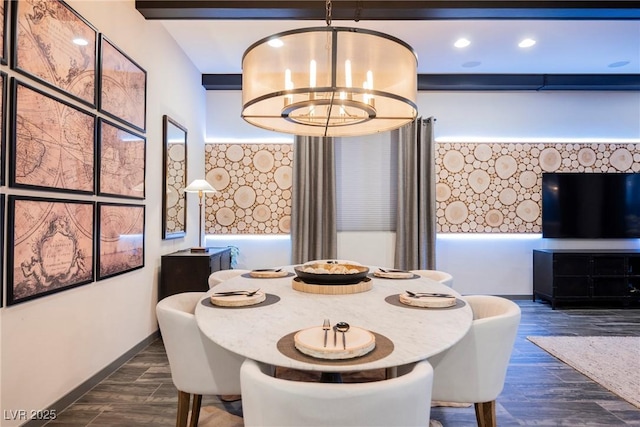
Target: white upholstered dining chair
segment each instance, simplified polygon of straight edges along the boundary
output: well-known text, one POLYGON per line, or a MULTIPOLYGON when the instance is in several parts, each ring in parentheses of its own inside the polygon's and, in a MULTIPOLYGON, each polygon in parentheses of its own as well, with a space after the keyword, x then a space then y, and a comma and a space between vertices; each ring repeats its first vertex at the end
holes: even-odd
POLYGON ((460 403, 474 403, 478 427, 496 427, 495 401, 503 389, 507 370, 521 316, 521 309, 514 302, 501 297, 481 295, 476 296, 465 296, 464 300, 472 307, 474 318, 471 328, 463 338, 450 349, 429 359, 434 369, 432 400, 460 403))
POLYGON ((244 358, 219 346, 201 334, 194 316, 195 306, 205 294, 201 292, 190 292, 172 295, 161 300, 156 307, 157 316, 171 371, 172 381, 179 392, 178 401, 177 427, 186 427, 191 396, 194 395, 191 407, 192 413, 189 426, 195 427, 198 422, 202 395, 239 395, 241 390, 240 383, 240 369, 244 358))
POLYGON ((224 269, 226 270, 221 270, 211 273, 208 279, 209 288, 211 289, 214 286, 220 283, 225 280, 250 272, 250 270, 242 269, 224 269))
POLYGON ((437 270, 412 270, 412 272, 421 276, 424 277, 435 280, 450 287, 453 287, 453 276, 449 273, 443 271, 437 270))
POLYGON ((276 378, 270 375, 268 366, 247 358, 241 368, 244 426, 248 427, 261 426, 330 427, 365 426, 369 427, 382 426, 419 426, 424 427, 429 425, 431 392, 433 369, 426 360, 414 365, 412 370, 402 376, 381 381, 362 383, 325 383, 292 381, 276 378))

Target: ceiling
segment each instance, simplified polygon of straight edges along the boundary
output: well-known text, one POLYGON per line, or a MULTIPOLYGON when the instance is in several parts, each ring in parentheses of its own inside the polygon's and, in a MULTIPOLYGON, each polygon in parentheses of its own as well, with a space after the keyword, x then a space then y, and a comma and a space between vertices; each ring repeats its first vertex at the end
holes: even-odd
MULTIPOLYGON (((444 2, 336 2, 332 4, 333 25, 372 29, 398 37, 412 46, 418 57, 418 72, 424 85, 427 81, 456 84, 475 75, 476 83, 488 78, 498 85, 502 85, 516 77, 521 85, 523 76, 535 77, 539 80, 567 77, 579 86, 592 85, 625 89, 640 89, 640 8, 637 2, 573 2, 572 7, 580 4, 582 8, 565 9, 568 2, 556 2, 559 7, 547 8, 552 2, 525 2, 536 7, 514 10, 491 7, 503 2, 477 1, 459 2, 471 7, 452 10, 436 9, 417 5, 444 2), (518 48, 517 44, 525 38, 535 39, 537 44, 527 49, 518 48), (472 43, 463 49, 453 47, 453 43, 463 36, 472 43), (355 13, 363 18, 357 22, 346 17, 355 13), (355 12, 341 5, 355 4, 355 12), (408 19, 407 15, 427 18, 416 20, 408 19), (427 14, 448 16, 441 20, 427 14), (608 10, 593 6, 607 4, 608 10), (379 19, 381 15, 391 19, 379 19), (368 13, 374 18, 366 19, 368 13)), ((203 75, 203 80, 215 83, 207 89, 228 88, 223 83, 231 74, 236 84, 240 81, 242 54, 253 42, 272 34, 291 29, 326 25, 324 1, 294 3, 296 8, 282 11, 279 4, 292 3, 282 1, 242 2, 221 2, 199 1, 183 2, 199 5, 199 9, 181 8, 165 9, 169 1, 153 2, 137 0, 136 7, 149 19, 159 19, 203 75), (148 7, 150 3, 163 3, 162 11, 148 7), (317 19, 306 19, 311 14, 317 19)), ((531 82, 532 89, 541 83, 531 82)))

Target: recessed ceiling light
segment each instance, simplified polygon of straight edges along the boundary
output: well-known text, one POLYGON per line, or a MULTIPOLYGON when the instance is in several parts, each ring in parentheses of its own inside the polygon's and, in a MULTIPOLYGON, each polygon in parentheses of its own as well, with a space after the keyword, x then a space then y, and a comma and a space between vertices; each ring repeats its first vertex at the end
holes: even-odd
POLYGON ((80 37, 77 37, 72 40, 74 44, 81 46, 85 46, 88 45, 88 41, 80 37))
POLYGON ((454 44, 454 46, 458 48, 462 48, 466 47, 470 45, 470 41, 468 39, 464 38, 459 38, 454 44))
POLYGON ((528 38, 524 39, 517 45, 521 48, 527 48, 532 46, 536 44, 536 41, 532 39, 528 38))
POLYGON ((462 67, 467 68, 472 68, 481 65, 481 62, 479 61, 469 61, 462 64, 462 67))
POLYGON ((629 61, 618 61, 616 62, 611 63, 607 66, 610 68, 616 68, 625 66, 629 64, 631 62, 629 61))
POLYGON ((285 44, 279 38, 275 38, 268 41, 268 45, 272 47, 278 48, 283 46, 285 44))

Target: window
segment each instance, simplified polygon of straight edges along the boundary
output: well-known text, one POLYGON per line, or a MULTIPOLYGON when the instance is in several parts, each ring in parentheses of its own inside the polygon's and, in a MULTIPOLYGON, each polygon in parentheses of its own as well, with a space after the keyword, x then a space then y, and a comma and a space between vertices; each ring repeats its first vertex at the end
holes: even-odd
POLYGON ((337 231, 394 231, 396 226, 397 186, 397 162, 398 154, 396 141, 392 139, 390 132, 359 137, 341 138, 335 140, 337 217, 337 231))

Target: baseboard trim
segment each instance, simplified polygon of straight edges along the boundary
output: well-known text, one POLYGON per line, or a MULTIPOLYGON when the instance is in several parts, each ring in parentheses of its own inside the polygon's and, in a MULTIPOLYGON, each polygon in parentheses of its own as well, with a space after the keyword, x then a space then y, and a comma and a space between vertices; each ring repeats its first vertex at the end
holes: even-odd
MULTIPOLYGON (((50 411, 47 413, 60 413, 103 380, 114 372, 126 362, 153 342, 160 336, 158 329, 156 331, 144 339, 104 368, 48 407, 42 412, 50 411)), ((33 420, 33 419, 21 425, 21 427, 40 427, 45 425, 50 420, 33 420)))
POLYGON ((527 294, 525 295, 500 295, 504 298, 511 300, 533 300, 533 296, 531 294, 527 294))

